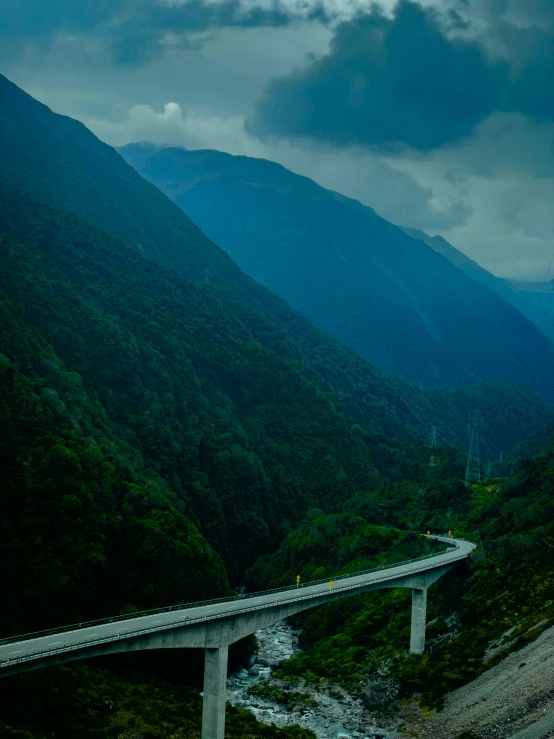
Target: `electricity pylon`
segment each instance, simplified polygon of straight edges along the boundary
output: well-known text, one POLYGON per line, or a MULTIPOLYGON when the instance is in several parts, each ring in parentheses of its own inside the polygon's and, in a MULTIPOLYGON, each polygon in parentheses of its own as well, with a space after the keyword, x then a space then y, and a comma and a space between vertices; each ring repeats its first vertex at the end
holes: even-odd
POLYGON ((475 482, 480 483, 481 479, 480 464, 480 441, 479 437, 481 421, 481 414, 479 410, 472 410, 470 414, 469 425, 469 448, 465 479, 467 483, 475 482))
POLYGON ((439 436, 437 427, 436 426, 432 426, 431 431, 431 435, 430 446, 433 448, 437 448, 439 436))

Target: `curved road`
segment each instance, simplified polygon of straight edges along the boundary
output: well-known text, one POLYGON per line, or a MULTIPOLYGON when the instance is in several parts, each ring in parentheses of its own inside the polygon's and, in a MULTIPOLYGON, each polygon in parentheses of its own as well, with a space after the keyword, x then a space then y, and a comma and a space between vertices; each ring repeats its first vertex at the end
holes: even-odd
POLYGON ((83 652, 83 657, 94 647, 104 644, 133 639, 140 636, 178 629, 182 631, 186 627, 223 619, 231 619, 238 615, 282 605, 297 603, 301 609, 310 607, 310 601, 314 600, 314 605, 319 605, 323 594, 330 594, 335 598, 361 592, 372 587, 385 587, 389 580, 394 588, 393 581, 453 564, 468 557, 476 545, 467 541, 436 536, 432 537, 451 545, 445 552, 396 565, 336 578, 331 594, 328 581, 307 583, 298 588, 280 589, 263 593, 195 604, 189 604, 149 612, 130 618, 118 617, 81 625, 74 625, 35 634, 24 635, 0 641, 0 677, 4 668, 10 668, 4 674, 11 672, 16 665, 24 669, 33 669, 33 662, 44 664, 44 660, 68 652, 74 653, 68 659, 76 659, 76 652, 83 652))

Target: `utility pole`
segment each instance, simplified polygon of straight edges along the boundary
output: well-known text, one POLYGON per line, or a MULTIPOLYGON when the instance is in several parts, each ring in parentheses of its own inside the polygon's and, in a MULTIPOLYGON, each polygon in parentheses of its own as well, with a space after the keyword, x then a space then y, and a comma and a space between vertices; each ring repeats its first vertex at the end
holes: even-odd
POLYGON ((470 414, 469 425, 469 448, 465 479, 467 483, 476 482, 481 483, 480 462, 480 441, 479 436, 481 421, 481 414, 479 410, 472 410, 470 414))
POLYGON ((433 448, 437 448, 439 436, 437 427, 433 425, 431 428, 431 433, 430 446, 433 448))

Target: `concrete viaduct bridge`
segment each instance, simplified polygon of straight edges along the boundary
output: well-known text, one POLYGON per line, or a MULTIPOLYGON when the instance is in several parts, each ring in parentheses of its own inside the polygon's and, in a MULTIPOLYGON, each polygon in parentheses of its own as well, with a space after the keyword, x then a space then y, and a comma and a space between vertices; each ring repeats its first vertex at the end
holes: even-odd
POLYGON ((332 590, 327 580, 303 584, 299 587, 282 588, 265 592, 149 611, 132 617, 116 617, 0 640, 0 677, 74 660, 115 653, 149 649, 176 648, 205 648, 205 660, 202 729, 202 739, 224 739, 228 646, 256 631, 307 609, 326 604, 332 600, 380 589, 403 587, 412 589, 412 610, 410 652, 418 654, 423 653, 425 646, 427 588, 459 562, 467 558, 476 546, 470 542, 442 537, 432 537, 448 544, 446 551, 402 563, 335 578, 332 590))

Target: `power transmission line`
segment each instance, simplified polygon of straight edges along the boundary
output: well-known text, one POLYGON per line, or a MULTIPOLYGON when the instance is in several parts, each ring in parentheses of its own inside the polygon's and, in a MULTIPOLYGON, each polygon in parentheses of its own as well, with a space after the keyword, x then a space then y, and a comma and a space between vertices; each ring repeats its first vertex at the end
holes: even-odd
POLYGON ((481 412, 478 410, 472 410, 470 414, 469 425, 469 446, 465 480, 468 483, 474 482, 481 483, 480 458, 480 440, 481 412))
MULTIPOLYGON (((496 463, 496 456, 495 452, 499 451, 495 444, 491 440, 489 434, 489 428, 484 418, 481 418, 481 429, 480 440, 482 440, 483 447, 487 461, 487 476, 490 477, 496 463)), ((500 461, 502 461, 502 452, 500 452, 500 461)))

